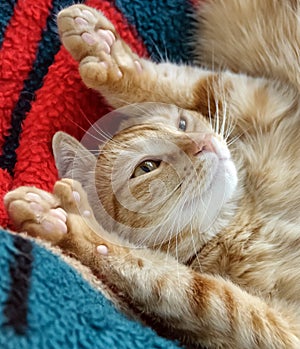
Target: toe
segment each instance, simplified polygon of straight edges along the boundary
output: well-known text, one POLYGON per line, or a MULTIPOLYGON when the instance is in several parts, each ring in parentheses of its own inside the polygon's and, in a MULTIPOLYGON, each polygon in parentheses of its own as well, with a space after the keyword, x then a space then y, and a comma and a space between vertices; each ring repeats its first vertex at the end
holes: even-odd
POLYGON ((85 42, 89 45, 93 45, 97 43, 97 41, 93 34, 86 32, 84 32, 81 36, 82 40, 85 42))
POLYGON ((77 191, 73 189, 74 183, 74 181, 70 180, 65 180, 65 179, 59 181, 55 183, 54 190, 54 194, 60 199, 61 203, 61 207, 68 213, 74 213, 76 214, 80 212, 79 205, 80 199, 80 195, 77 191))
POLYGON ((81 17, 76 17, 74 20, 75 24, 79 27, 88 27, 89 23, 88 21, 81 17))
POLYGON ((50 213, 46 218, 41 221, 41 226, 44 232, 48 234, 54 233, 55 234, 66 234, 68 230, 67 227, 66 223, 54 216, 50 216, 52 215, 50 213))
MULTIPOLYGON (((88 201, 87 195, 79 182, 69 179, 63 179, 55 183, 54 189, 54 193, 60 200, 62 209, 65 210, 63 214, 67 214, 71 213, 79 215, 86 218, 93 218, 92 211, 88 201)), ((62 213, 55 212, 55 215, 62 213)))
POLYGON ((65 223, 67 220, 67 215, 66 211, 59 207, 60 208, 50 209, 50 214, 51 216, 60 220, 65 223))
POLYGON ((115 37, 113 33, 109 30, 107 30, 99 29, 97 32, 99 39, 107 43, 109 47, 111 47, 115 41, 115 37))
POLYGON ((24 186, 25 187, 20 187, 14 190, 7 193, 4 198, 4 202, 6 209, 9 209, 10 204, 14 201, 18 200, 22 200, 28 202, 34 202, 42 205, 43 207, 58 206, 58 202, 56 198, 51 194, 44 191, 40 189, 32 187, 28 187, 24 186))
POLYGON ((96 19, 94 14, 89 9, 85 9, 81 11, 82 15, 83 18, 91 24, 95 24, 96 23, 96 19))
POLYGON ((29 203, 23 200, 16 200, 11 202, 8 208, 8 213, 12 221, 16 228, 22 228, 24 222, 29 221, 36 221, 38 212, 34 211, 36 207, 31 207, 29 203))

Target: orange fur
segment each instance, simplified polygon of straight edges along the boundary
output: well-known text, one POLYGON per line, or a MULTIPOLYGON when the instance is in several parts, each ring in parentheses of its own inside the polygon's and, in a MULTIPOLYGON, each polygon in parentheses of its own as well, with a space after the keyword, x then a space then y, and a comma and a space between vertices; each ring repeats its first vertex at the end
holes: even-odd
MULTIPOLYGON (((65 252, 70 253, 86 265, 112 289, 117 289, 132 308, 160 332, 196 347, 239 349, 246 348, 269 349, 300 348, 300 294, 299 183, 300 173, 299 40, 298 1, 264 0, 208 0, 199 11, 199 36, 194 37, 199 59, 207 68, 179 66, 170 63, 156 64, 134 55, 101 14, 82 5, 76 5, 60 12, 58 22, 63 43, 79 62, 82 79, 89 86, 101 92, 114 107, 146 101, 157 102, 157 105, 136 106, 132 118, 123 123, 123 129, 102 147, 98 159, 91 157, 83 146, 62 133, 54 139, 54 154, 61 174, 81 181, 88 197, 78 183, 67 180, 57 182, 54 197, 68 214, 68 234, 64 236, 56 231, 52 238, 65 252), (115 35, 108 54, 104 55, 100 46, 89 47, 82 39, 81 46, 74 47, 66 19, 82 16, 82 10, 90 11, 97 24, 115 35), (145 159, 162 161, 157 169, 136 178, 132 177, 133 170, 145 159), (72 197, 74 187, 83 199, 77 208, 72 197), (96 217, 82 218, 83 209, 90 210, 91 203, 96 217), (71 163, 78 153, 80 169, 74 172, 71 163), (185 133, 177 128, 182 117, 188 122, 185 133), (107 246, 108 254, 96 252, 97 245, 107 246), (90 190, 90 181, 95 181, 96 193, 90 190), (209 65, 223 70, 218 73, 209 70, 209 65), (216 155, 204 152, 213 145, 216 155), (211 175, 215 166, 217 174, 211 175)), ((6 196, 6 203, 12 219, 31 234, 46 237, 24 197, 29 188, 20 188, 6 196)), ((74 25, 70 27, 78 40, 83 30, 74 25)), ((48 202, 44 209, 46 217, 51 206, 48 202)), ((93 25, 85 29, 94 35, 93 25)))

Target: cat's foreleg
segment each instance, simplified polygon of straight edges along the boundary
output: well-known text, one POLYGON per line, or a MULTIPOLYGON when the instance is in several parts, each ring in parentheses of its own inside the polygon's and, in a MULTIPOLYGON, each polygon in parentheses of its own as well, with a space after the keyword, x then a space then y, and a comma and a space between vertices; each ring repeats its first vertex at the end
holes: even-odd
POLYGON ((110 286, 123 294, 124 298, 147 318, 159 323, 159 327, 178 337, 184 337, 194 345, 200 344, 210 348, 222 348, 239 349, 243 348, 274 349, 300 348, 299 335, 290 323, 282 315, 271 308, 262 300, 249 294, 230 282, 220 277, 197 273, 184 265, 178 264, 176 260, 160 252, 139 248, 125 243, 117 237, 109 236, 95 221, 85 195, 79 183, 66 179, 56 183, 52 197, 37 188, 21 187, 5 196, 5 204, 12 219, 21 230, 26 230, 29 234, 50 240, 91 268, 93 272, 110 286))
POLYGON ((84 5, 74 5, 59 12, 57 22, 62 42, 66 48, 79 63, 79 70, 84 83, 89 87, 99 91, 113 107, 117 108, 128 104, 144 102, 157 102, 174 104, 187 109, 195 109, 199 102, 198 86, 202 80, 210 79, 214 74, 206 70, 195 67, 165 63, 157 64, 149 60, 138 57, 120 37, 111 22, 100 12, 84 5))

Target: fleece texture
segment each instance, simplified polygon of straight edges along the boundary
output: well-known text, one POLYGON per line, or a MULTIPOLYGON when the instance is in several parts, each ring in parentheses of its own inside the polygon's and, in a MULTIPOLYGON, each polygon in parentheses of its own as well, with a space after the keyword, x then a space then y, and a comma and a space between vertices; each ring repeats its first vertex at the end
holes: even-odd
POLYGON ((137 349, 148 348, 159 349, 168 348, 172 349, 179 348, 174 342, 168 341, 156 335, 152 330, 126 318, 111 305, 100 293, 96 291, 86 282, 67 264, 62 262, 59 257, 34 243, 17 235, 12 235, 0 230, 1 243, 0 248, 1 257, 0 262, 0 348, 5 349, 95 349, 137 349))
MULTIPOLYGON (((31 185, 50 191, 58 178, 51 147, 52 138, 55 132, 62 130, 80 139, 88 127, 111 109, 99 94, 86 88, 81 81, 78 71, 78 65, 60 44, 56 23, 56 16, 60 9, 81 1, 75 0, 0 0, 0 225, 4 228, 12 228, 3 204, 3 197, 6 192, 22 185, 31 185)), ((73 269, 52 253, 20 237, 1 231, 0 258, 0 348, 20 349, 73 348, 176 348, 174 343, 166 342, 147 328, 130 321, 116 311, 102 295, 94 291, 73 269)), ((84 3, 102 11, 113 23, 123 38, 139 55, 159 61, 163 59, 178 62, 193 61, 188 43, 193 29, 192 16, 196 1, 182 0, 89 0, 84 3)))

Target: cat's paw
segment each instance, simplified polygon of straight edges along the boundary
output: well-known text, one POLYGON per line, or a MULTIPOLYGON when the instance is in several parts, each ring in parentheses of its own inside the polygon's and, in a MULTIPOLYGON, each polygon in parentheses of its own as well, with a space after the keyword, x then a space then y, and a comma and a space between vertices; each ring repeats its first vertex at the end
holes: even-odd
POLYGON ((31 236, 41 238, 56 243, 63 239, 67 234, 72 232, 72 225, 77 226, 81 224, 94 224, 94 217, 85 193, 83 189, 79 183, 70 179, 63 179, 55 183, 53 195, 40 189, 32 187, 20 187, 6 194, 4 202, 10 218, 16 229, 27 233, 31 236))
POLYGON ((79 182, 68 178, 64 178, 56 182, 54 186, 54 194, 58 199, 60 203, 60 207, 64 209, 65 213, 66 211, 69 216, 71 214, 79 216, 83 219, 92 221, 94 218, 92 210, 88 201, 87 195, 79 182))
POLYGON ((34 237, 40 237, 44 239, 55 243, 62 239, 67 232, 67 227, 66 223, 67 219, 67 213, 62 207, 61 209, 59 200, 56 196, 37 188, 22 186, 6 194, 4 198, 4 203, 10 218, 15 228, 19 231, 25 232, 34 237))
POLYGON ((111 22, 100 12, 87 6, 78 4, 67 8, 63 10, 59 13, 57 21, 60 34, 63 44, 75 59, 80 62, 80 72, 83 80, 89 87, 96 88, 100 85, 110 83, 116 82, 129 73, 137 74, 143 70, 141 62, 138 56, 134 54, 125 42, 120 38, 111 22))

